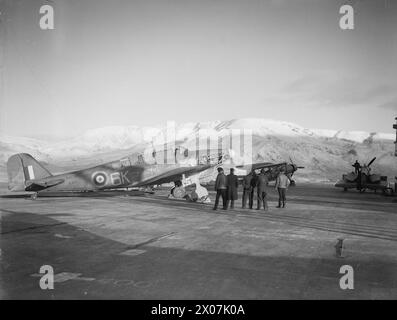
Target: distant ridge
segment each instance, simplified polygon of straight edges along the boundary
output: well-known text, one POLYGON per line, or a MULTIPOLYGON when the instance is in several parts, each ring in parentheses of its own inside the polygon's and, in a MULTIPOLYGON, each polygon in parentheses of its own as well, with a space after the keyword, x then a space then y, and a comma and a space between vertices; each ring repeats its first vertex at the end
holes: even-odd
MULTIPOLYGON (((364 163, 376 155, 378 160, 374 163, 373 168, 391 176, 397 175, 397 161, 394 155, 394 144, 395 134, 358 131, 311 129, 290 122, 256 118, 244 118, 225 121, 190 122, 176 124, 175 131, 176 140, 181 142, 192 141, 199 130, 206 136, 214 137, 229 134, 229 130, 240 129, 251 129, 253 134, 253 160, 276 161, 285 161, 292 157, 294 161, 307 168, 298 175, 309 180, 328 181, 333 181, 345 171, 351 170, 351 162, 357 159, 364 163)), ((82 134, 73 138, 54 142, 47 142, 36 139, 0 135, 0 145, 1 151, 0 166, 4 166, 9 156, 19 152, 28 152, 40 160, 57 165, 62 164, 93 164, 122 156, 127 153, 136 151, 139 146, 145 145, 165 132, 166 124, 155 127, 123 126, 112 126, 88 130, 82 134)))

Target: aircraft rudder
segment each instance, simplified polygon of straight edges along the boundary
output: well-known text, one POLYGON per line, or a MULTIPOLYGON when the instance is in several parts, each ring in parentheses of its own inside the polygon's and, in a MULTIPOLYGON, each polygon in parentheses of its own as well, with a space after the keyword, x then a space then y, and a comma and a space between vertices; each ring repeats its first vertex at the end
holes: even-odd
POLYGON ((20 154, 15 154, 10 157, 7 162, 7 168, 8 180, 9 184, 8 188, 13 191, 17 191, 24 190, 25 186, 25 181, 29 180, 40 179, 51 176, 53 175, 42 165, 33 157, 29 154, 25 153, 18 153, 20 154))
POLYGON ((15 154, 11 156, 10 156, 7 162, 8 187, 9 190, 14 191, 23 191, 25 187, 25 177, 23 167, 22 160, 19 154, 15 154))

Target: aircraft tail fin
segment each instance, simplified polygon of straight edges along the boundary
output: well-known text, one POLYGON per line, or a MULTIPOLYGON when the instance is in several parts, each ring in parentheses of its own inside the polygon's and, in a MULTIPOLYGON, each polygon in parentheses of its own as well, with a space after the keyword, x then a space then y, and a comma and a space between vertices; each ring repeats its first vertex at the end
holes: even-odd
POLYGON ((53 175, 36 160, 29 154, 25 153, 13 154, 9 159, 7 163, 8 183, 8 189, 12 191, 25 191, 25 181, 29 180, 40 179, 51 176, 53 175))

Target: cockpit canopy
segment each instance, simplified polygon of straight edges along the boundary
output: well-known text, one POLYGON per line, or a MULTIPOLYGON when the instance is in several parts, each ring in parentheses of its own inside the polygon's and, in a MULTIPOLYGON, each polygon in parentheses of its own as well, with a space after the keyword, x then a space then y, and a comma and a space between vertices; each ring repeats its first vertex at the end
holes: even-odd
POLYGON ((121 167, 125 167, 135 165, 171 164, 184 164, 189 165, 212 164, 223 162, 226 158, 225 154, 222 153, 217 150, 189 150, 187 147, 179 146, 174 149, 156 150, 153 148, 148 149, 143 152, 132 155, 121 159, 119 164, 121 167))

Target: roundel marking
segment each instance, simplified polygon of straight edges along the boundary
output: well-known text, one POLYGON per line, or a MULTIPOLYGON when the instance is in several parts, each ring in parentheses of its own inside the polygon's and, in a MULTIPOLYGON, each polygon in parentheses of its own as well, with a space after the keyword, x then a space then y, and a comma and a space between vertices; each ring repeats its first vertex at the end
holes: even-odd
POLYGON ((102 172, 96 172, 92 175, 92 179, 95 185, 100 186, 101 186, 105 185, 107 181, 107 177, 106 173, 102 172))

